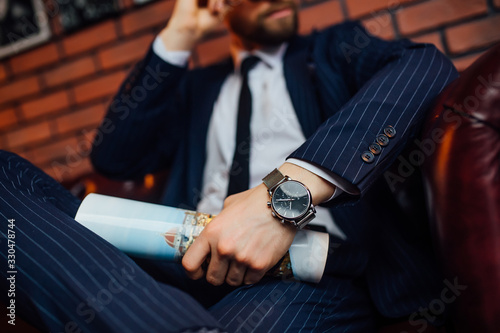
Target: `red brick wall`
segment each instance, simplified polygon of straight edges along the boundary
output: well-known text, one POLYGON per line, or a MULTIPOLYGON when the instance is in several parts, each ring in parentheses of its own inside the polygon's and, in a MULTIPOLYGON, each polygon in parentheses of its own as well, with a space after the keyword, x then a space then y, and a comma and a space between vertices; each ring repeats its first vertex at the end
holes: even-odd
MULTIPOLYGON (((157 32, 165 25, 173 7, 173 0, 157 1, 145 6, 138 7, 133 5, 131 0, 122 0, 123 10, 121 15, 104 21, 70 35, 63 34, 54 17, 51 21, 54 35, 50 42, 36 48, 2 60, 0 64, 0 148, 16 152, 30 160, 60 181, 69 180, 91 171, 91 166, 87 157, 94 130, 104 115, 106 106, 133 63, 140 59, 157 32)), ((460 70, 467 66, 491 45, 500 40, 500 0, 302 0, 300 33, 308 33, 313 27, 320 28, 348 19, 360 19, 372 33, 387 39, 408 38, 421 42, 433 43, 453 60, 460 70)), ((206 65, 227 56, 228 37, 224 32, 220 31, 196 49, 193 59, 193 65, 206 65)))

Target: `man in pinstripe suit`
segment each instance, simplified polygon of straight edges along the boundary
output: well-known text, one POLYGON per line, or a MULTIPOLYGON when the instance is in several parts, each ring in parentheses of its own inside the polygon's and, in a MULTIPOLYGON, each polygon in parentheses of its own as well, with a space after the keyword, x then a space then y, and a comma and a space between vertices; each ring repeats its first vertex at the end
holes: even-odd
POLYGON ((143 61, 137 65, 113 101, 94 144, 92 160, 97 170, 116 178, 132 178, 170 167, 171 175, 163 203, 218 214, 186 254, 183 265, 192 282, 170 265, 142 261, 139 266, 72 221, 78 202, 17 157, 3 153, 2 198, 9 208, 2 218, 20 218, 19 248, 27 244, 22 256, 33 265, 23 269, 23 310, 37 324, 45 328, 130 331, 215 329, 244 332, 327 331, 368 332, 374 330, 377 316, 398 318, 410 316, 413 323, 422 323, 418 311, 439 294, 440 279, 433 261, 425 221, 408 218, 397 204, 383 175, 419 129, 426 107, 456 74, 452 64, 430 45, 415 45, 407 41, 385 42, 370 36, 357 23, 345 23, 305 37, 297 37, 297 7, 295 1, 208 1, 207 7, 199 7, 196 0, 178 1, 168 25, 159 35, 143 61), (316 285, 263 278, 264 273, 277 263, 290 246, 297 228, 280 224, 267 207, 268 193, 261 179, 274 168, 306 185, 312 196, 312 203, 318 206, 315 222, 327 229, 336 245, 329 258, 324 279, 316 285), (252 97, 249 144, 249 190, 234 194, 224 201, 233 173, 233 155, 236 150, 238 94, 247 83, 252 97), (204 69, 188 71, 185 66, 191 51, 204 36, 218 28, 220 14, 230 31, 232 60, 204 69), (242 78, 240 66, 251 55, 259 58, 246 79, 242 78), (117 323, 116 314, 128 313, 123 323, 117 323), (209 309, 205 310, 181 289, 188 292, 209 309), (207 270, 201 267, 210 256, 207 270))

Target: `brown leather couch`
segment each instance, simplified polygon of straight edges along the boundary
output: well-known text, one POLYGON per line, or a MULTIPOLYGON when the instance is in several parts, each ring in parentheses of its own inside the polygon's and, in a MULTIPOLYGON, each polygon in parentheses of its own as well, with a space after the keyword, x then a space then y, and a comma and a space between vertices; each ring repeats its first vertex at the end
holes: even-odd
POLYGON ((453 320, 456 332, 468 332, 495 333, 500 332, 500 45, 496 45, 482 56, 442 93, 426 125, 422 142, 426 141, 427 155, 423 167, 428 209, 435 232, 436 244, 447 279, 460 285, 460 293, 451 301, 453 320))

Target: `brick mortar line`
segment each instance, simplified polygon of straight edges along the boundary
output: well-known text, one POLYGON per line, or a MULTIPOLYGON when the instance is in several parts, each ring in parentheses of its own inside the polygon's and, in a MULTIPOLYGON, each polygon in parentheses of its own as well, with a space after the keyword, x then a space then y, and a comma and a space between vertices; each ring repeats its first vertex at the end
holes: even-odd
POLYGON ((394 31, 395 39, 398 40, 402 38, 398 23, 396 17, 396 13, 394 10, 390 10, 389 13, 391 21, 392 26, 394 31))
POLYGON ((408 8, 420 5, 424 3, 427 3, 433 1, 431 0, 418 0, 416 1, 412 1, 408 3, 403 3, 398 6, 398 9, 404 8, 408 8))
POLYGON ((121 40, 125 37, 126 38, 124 34, 123 29, 121 22, 121 16, 120 18, 114 19, 114 26, 115 32, 117 36, 117 40, 121 40))
POLYGON ((45 112, 42 114, 35 116, 32 117, 28 119, 23 119, 26 123, 26 125, 36 124, 45 121, 50 121, 58 118, 65 115, 65 110, 69 110, 73 111, 72 108, 74 105, 71 105, 71 104, 66 107, 57 108, 57 109, 51 111, 45 112))
MULTIPOLYGON (((476 47, 470 50, 456 54, 452 54, 454 58, 457 57, 461 57, 466 56, 480 52, 484 51, 488 49, 493 45, 500 43, 500 35, 497 40, 494 41, 487 44, 488 45, 476 47)), ((495 17, 499 17, 500 19, 500 15, 491 15, 485 18, 495 17)), ((470 21, 465 23, 464 24, 474 23, 473 22, 475 21, 470 21)), ((445 32, 443 32, 444 38, 446 38, 446 36, 445 32)), ((456 27, 461 25, 455 25, 451 28, 456 27)), ((451 52, 447 54, 450 56, 451 52)), ((482 20, 477 20, 480 21, 482 20)))
MULTIPOLYGON (((50 122, 54 122, 60 118, 89 108, 98 106, 102 104, 101 102, 96 102, 96 100, 93 100, 78 104, 70 102, 72 101, 68 97, 69 101, 69 105, 66 107, 59 108, 55 110, 33 117, 26 121, 26 122, 22 124, 28 126, 32 125, 36 125, 45 121, 50 122)), ((67 91, 68 95, 72 94, 72 90, 67 91)))
POLYGON ((347 7, 346 0, 338 0, 338 1, 340 4, 344 21, 349 19, 349 12, 347 7))
POLYGON ((63 64, 56 64, 56 65, 46 69, 46 71, 52 70, 62 66, 85 58, 93 56, 96 52, 100 51, 100 49, 112 44, 116 42, 117 41, 110 41, 110 42, 94 47, 82 52, 77 53, 66 58, 64 60, 63 64))
POLYGON ((40 90, 36 92, 32 93, 19 97, 15 99, 0 103, 0 110, 6 108, 11 108, 16 106, 21 102, 27 99, 31 99, 35 96, 40 96, 45 94, 45 93, 41 88, 40 83, 40 79, 37 75, 36 79, 38 82, 40 90))
POLYGON ((161 23, 147 28, 142 28, 126 35, 123 32, 123 28, 120 22, 116 22, 118 23, 116 24, 120 26, 120 34, 116 40, 117 41, 126 41, 132 39, 137 38, 142 35, 149 34, 147 33, 152 33, 156 35, 167 25, 168 21, 168 19, 165 23, 161 23))
POLYGON ((445 56, 450 57, 450 53, 451 55, 449 44, 445 34, 445 30, 444 28, 440 28, 435 31, 438 32, 440 41, 443 46, 445 52, 445 56))
MULTIPOLYGON (((65 90, 68 91, 81 83, 85 83, 90 81, 93 79, 98 79, 110 73, 94 71, 95 72, 76 78, 78 79, 73 79, 66 82, 55 84, 57 85, 49 86, 47 85, 45 90, 40 91, 45 95, 50 94, 65 90)), ((41 81, 44 75, 40 75, 41 81)), ((31 101, 36 98, 30 98, 31 101)))
MULTIPOLYGON (((111 99, 109 98, 113 97, 111 93, 110 95, 111 96, 92 99, 87 101, 78 103, 75 101, 70 101, 70 104, 68 108, 64 108, 60 110, 62 110, 66 109, 70 110, 67 114, 74 113, 72 112, 77 112, 103 104, 109 104, 106 98, 111 99)), ((71 91, 68 91, 68 95, 74 95, 74 93, 71 89, 71 91)), ((66 114, 61 114, 64 116, 66 114)))
POLYGON ((74 90, 74 86, 72 83, 66 90, 66 92, 68 96, 69 107, 72 108, 78 105, 77 101, 76 100, 76 96, 74 90))
MULTIPOLYGON (((87 54, 92 54, 96 56, 98 59, 98 54, 112 48, 121 46, 133 40, 136 40, 141 38, 152 34, 155 38, 157 34, 150 31, 141 30, 139 33, 135 33, 131 35, 113 40, 109 42, 96 47, 88 51, 87 50, 87 54)), ((145 48, 144 53, 146 53, 146 49, 145 48)))
POLYGON ((3 61, 6 59, 2 59, 2 60, 4 67, 6 75, 4 82, 0 85, 3 86, 3 84, 7 82, 11 82, 11 79, 14 75, 13 71, 10 64, 10 61, 3 61))
MULTIPOLYGON (((389 6, 375 10, 357 17, 353 18, 355 20, 359 20, 360 21, 372 18, 372 17, 377 15, 381 13, 390 13, 396 15, 397 11, 423 3, 430 1, 428 0, 420 0, 415 2, 407 3, 402 3, 397 6, 398 7, 393 8, 389 7, 389 6)), ((349 20, 349 17, 345 18, 349 20)), ((347 8, 347 3, 346 6, 347 8)))
POLYGON ((18 100, 13 100, 15 101, 11 101, 0 103, 0 110, 6 110, 4 109, 14 108, 17 101, 18 100))
POLYGON ((412 38, 416 37, 437 31, 441 29, 445 30, 451 28, 481 20, 496 16, 497 15, 491 15, 487 13, 481 14, 476 14, 472 16, 460 19, 447 23, 436 26, 430 28, 426 28, 413 33, 402 36, 400 37, 404 38, 412 38))
MULTIPOLYGON (((65 55, 65 56, 62 60, 66 63, 68 63, 79 59, 84 57, 101 48, 116 42, 116 41, 120 39, 116 39, 97 46, 94 46, 83 51, 80 51, 74 54, 70 55, 65 55)), ((51 66, 50 70, 54 68, 52 67, 58 67, 57 65, 55 66, 51 66)))
POLYGON ((45 79, 45 76, 42 74, 45 72, 40 69, 37 69, 37 71, 33 72, 33 76, 34 74, 37 78, 40 88, 40 95, 45 95, 51 90, 48 84, 45 79))
MULTIPOLYGON (((0 83, 0 89, 10 84, 12 84, 18 81, 27 79, 31 77, 39 76, 39 68, 35 68, 35 69, 19 73, 20 74, 14 74, 11 70, 8 74, 5 80, 4 81, 0 83)), ((9 66, 11 65, 6 62, 4 64, 6 68, 9 64, 9 66)), ((9 69, 10 71, 10 66, 9 69)))
POLYGON ((499 12, 495 12, 489 13, 489 12, 482 14, 478 14, 474 16, 469 17, 459 20, 461 21, 456 21, 445 25, 445 28, 455 27, 461 25, 463 25, 471 23, 475 21, 479 21, 498 16, 500 15, 500 10, 499 12))
MULTIPOLYGON (((23 122, 19 122, 15 125, 13 125, 13 130, 6 132, 6 134, 23 130, 28 127, 38 126, 43 123, 47 123, 50 134, 48 138, 38 140, 25 144, 9 147, 9 150, 18 149, 24 149, 24 151, 36 149, 38 147, 55 143, 59 141, 74 137, 78 134, 81 134, 81 130, 95 128, 97 127, 87 125, 77 129, 62 133, 59 132, 56 120, 63 116, 72 114, 74 112, 78 112, 92 106, 88 106, 86 107, 78 107, 76 110, 66 109, 70 111, 65 114, 60 111, 56 114, 43 115, 36 118, 36 121, 23 122)), ((97 106, 101 105, 103 101, 96 102, 94 99, 93 106, 97 106)), ((5 143, 9 142, 5 134, 5 143)))
POLYGON ((49 141, 53 142, 60 141, 61 139, 59 133, 57 124, 55 118, 51 119, 53 120, 47 120, 49 127, 50 136, 46 139, 49 141))
POLYGON ((54 127, 56 130, 55 134, 50 137, 51 141, 45 145, 55 144, 55 143, 69 139, 74 138, 78 139, 82 134, 82 131, 86 130, 90 131, 97 128, 98 124, 96 125, 87 125, 80 127, 76 129, 72 129, 67 131, 59 131, 59 130, 55 121, 54 123, 54 127))
MULTIPOLYGON (((24 118, 22 114, 20 106, 16 103, 18 105, 13 106, 13 111, 16 117, 16 124, 10 126, 14 126, 15 127, 21 125, 25 122, 28 123, 24 118)), ((5 136, 5 143, 7 142, 6 135, 5 136)))
POLYGON ((497 41, 490 45, 484 46, 467 51, 459 54, 453 55, 448 54, 447 56, 453 61, 455 60, 459 60, 466 57, 475 55, 480 54, 488 50, 493 46, 491 45, 495 45, 499 43, 500 43, 500 41, 497 41))
POLYGON ((98 52, 97 50, 93 50, 88 56, 90 56, 93 64, 94 64, 95 68, 95 75, 101 75, 101 73, 105 71, 103 68, 103 67, 100 60, 99 59, 98 52))
MULTIPOLYGON (((51 88, 43 93, 45 94, 56 92, 62 90, 71 91, 79 86, 90 82, 94 80, 98 80, 110 75, 123 71, 122 68, 115 67, 107 70, 97 71, 94 72, 64 83, 60 83, 54 86, 50 87, 51 88)), ((70 102, 77 105, 76 100, 73 102, 70 97, 70 102)), ((32 95, 28 96, 31 97, 32 95)))
MULTIPOLYGON (((19 103, 19 107, 23 104, 32 102, 36 100, 42 99, 47 96, 49 95, 56 94, 62 92, 69 92, 71 88, 68 88, 68 86, 61 88, 61 86, 56 86, 58 87, 52 87, 43 92, 41 91, 37 93, 29 95, 29 96, 22 97, 22 104, 19 99, 10 102, 14 103, 19 103)), ((73 102, 72 104, 70 98, 69 101, 70 106, 74 104, 73 102)), ((63 109, 63 108, 52 111, 50 113, 63 109)), ((4 104, 8 106, 9 103, 4 104)), ((4 107, 1 104, 0 107, 4 107)))
MULTIPOLYGON (((58 38, 57 40, 51 41, 51 42, 55 44, 58 54, 59 58, 60 61, 64 60, 68 57, 65 52, 64 48, 62 44, 62 39, 58 38)), ((59 60, 58 62, 55 63, 59 63, 59 60)))
POLYGON ((226 30, 223 31, 217 31, 212 33, 208 35, 201 41, 195 46, 195 49, 200 46, 206 43, 208 43, 216 40, 216 39, 224 37, 229 35, 228 31, 226 30))
MULTIPOLYGON (((14 132, 21 131, 26 128, 36 126, 42 123, 47 122, 49 129, 49 137, 42 139, 37 139, 31 142, 24 144, 13 146, 8 145, 8 150, 14 152, 22 150, 23 151, 31 150, 41 145, 52 142, 55 142, 54 137, 54 131, 52 127, 55 122, 53 121, 42 120, 35 123, 30 123, 25 126, 20 126, 16 127, 13 131, 10 131, 10 133, 14 132)), ((7 144, 9 140, 8 141, 7 136, 5 140, 7 144)))
MULTIPOLYGON (((16 131, 21 130, 25 128, 39 125, 46 122, 49 123, 55 119, 54 115, 50 113, 41 115, 36 117, 32 119, 27 119, 23 117, 20 108, 18 108, 19 110, 19 115, 18 117, 20 121, 12 131, 16 131)), ((50 123, 49 126, 50 128, 50 123)))
MULTIPOLYGON (((62 46, 62 44, 57 41, 53 41, 49 43, 55 43, 57 48, 61 48, 62 56, 60 53, 60 60, 49 64, 40 66, 27 71, 22 72, 18 74, 13 74, 9 62, 4 63, 4 67, 6 68, 7 76, 5 80, 0 83, 0 89, 5 86, 16 81, 25 79, 34 76, 39 77, 43 77, 44 74, 65 65, 70 63, 93 55, 93 52, 102 47, 109 45, 114 42, 106 43, 94 49, 84 52, 69 56, 69 57, 65 55, 62 46)), ((43 80, 39 82, 44 93, 47 92, 45 89, 49 90, 53 90, 54 87, 51 87, 46 84, 45 80, 43 80)), ((59 88, 59 85, 54 88, 59 88)))
MULTIPOLYGON (((149 6, 153 6, 154 3, 158 4, 158 1, 152 1, 140 4, 134 3, 128 8, 125 7, 123 1, 120 1, 123 3, 120 5, 120 9, 119 16, 121 16, 130 12, 135 12, 136 10, 140 10, 148 7, 149 6)), ((173 0, 168 0, 171 1, 173 0)))
POLYGON ((309 0, 311 1, 304 2, 300 2, 299 8, 299 12, 304 9, 307 9, 323 3, 332 2, 336 0, 309 0))

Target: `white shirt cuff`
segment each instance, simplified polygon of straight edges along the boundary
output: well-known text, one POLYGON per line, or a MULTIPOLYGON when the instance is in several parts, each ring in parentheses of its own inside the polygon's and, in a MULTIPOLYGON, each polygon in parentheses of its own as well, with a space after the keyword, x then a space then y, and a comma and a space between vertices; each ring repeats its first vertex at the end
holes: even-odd
POLYGON ((341 194, 345 192, 349 193, 351 192, 346 189, 353 186, 348 181, 336 174, 331 172, 326 171, 322 168, 305 161, 293 158, 291 158, 286 160, 286 162, 291 163, 298 166, 303 168, 313 173, 327 181, 332 184, 336 187, 334 192, 332 196, 324 202, 327 202, 337 197, 341 194))
POLYGON ((154 40, 152 48, 155 54, 163 60, 168 63, 180 67, 184 67, 187 63, 191 54, 191 51, 170 51, 166 49, 164 43, 158 35, 154 40))

